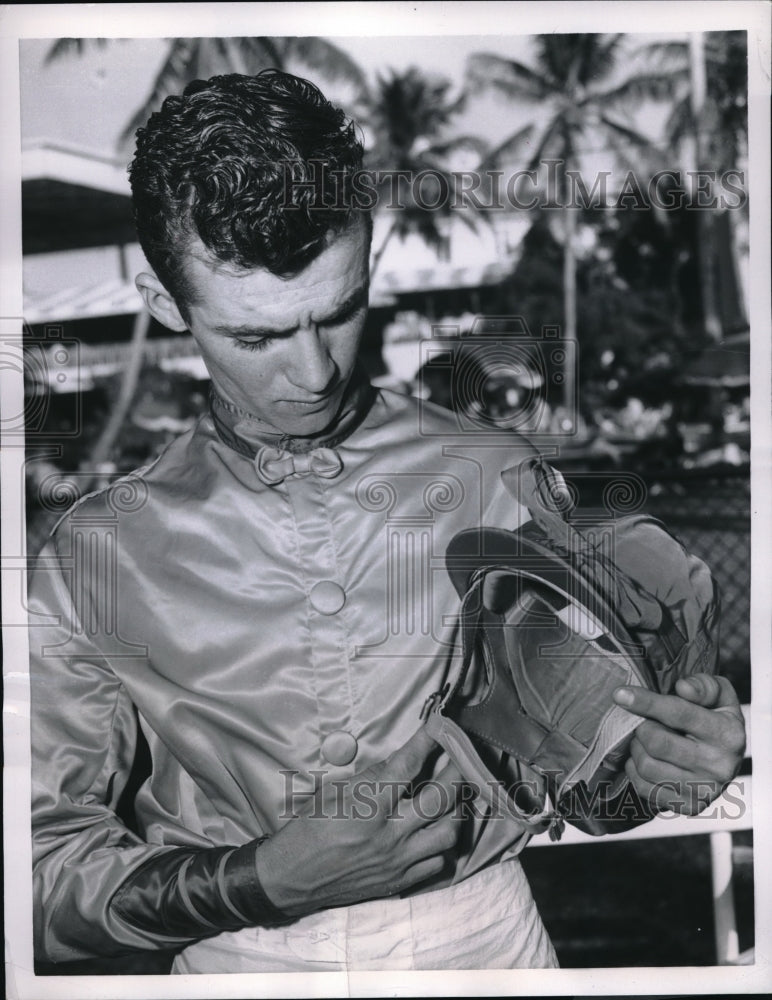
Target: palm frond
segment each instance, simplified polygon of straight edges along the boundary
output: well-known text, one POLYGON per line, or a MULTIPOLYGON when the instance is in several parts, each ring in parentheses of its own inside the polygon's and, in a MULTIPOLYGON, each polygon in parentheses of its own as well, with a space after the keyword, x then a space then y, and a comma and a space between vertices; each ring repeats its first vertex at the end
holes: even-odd
POLYGON ((509 162, 513 158, 519 155, 533 132, 535 125, 529 124, 505 138, 499 145, 488 151, 478 165, 478 170, 485 170, 509 162))
POLYGON ((44 60, 45 66, 61 59, 73 56, 80 57, 91 47, 104 48, 113 40, 104 38, 60 38, 53 43, 46 53, 44 60))
POLYGON ((346 83, 351 85, 359 95, 366 95, 368 91, 367 77, 361 67, 345 52, 333 43, 323 38, 310 36, 287 38, 288 43, 286 53, 287 58, 291 58, 316 71, 328 81, 346 83))
POLYGON ((525 100, 529 102, 537 102, 545 98, 549 91, 549 83, 543 75, 517 60, 509 59, 490 53, 476 53, 468 57, 465 72, 468 87, 477 87, 494 90, 506 98, 525 100))
MULTIPOLYGON (((187 82, 196 79, 207 79, 220 74, 257 72, 248 65, 247 54, 242 43, 243 39, 224 37, 202 39, 197 47, 194 60, 186 72, 187 82)), ((258 68, 262 69, 271 64, 264 60, 258 68)))
POLYGON ((456 102, 450 101, 447 96, 451 86, 450 80, 430 77, 411 66, 407 71, 393 71, 377 77, 375 90, 370 106, 370 123, 379 138, 377 146, 392 150, 392 159, 409 157, 416 142, 436 140, 455 114, 456 102))
POLYGON ((694 133, 694 119, 689 98, 685 96, 672 107, 664 126, 664 133, 669 143, 674 145, 685 136, 694 133))
POLYGON ((196 75, 194 71, 197 67, 200 39, 186 39, 181 38, 172 40, 168 55, 155 78, 151 92, 121 132, 120 141, 125 142, 132 137, 137 128, 145 124, 150 115, 159 108, 165 98, 171 94, 180 92, 196 75))
POLYGON ((484 154, 487 144, 475 135, 448 135, 447 128, 464 103, 465 93, 452 95, 450 81, 444 78, 428 75, 415 66, 403 71, 391 70, 378 75, 371 97, 368 124, 374 134, 374 141, 368 155, 369 166, 379 174, 376 183, 381 204, 386 206, 395 176, 393 171, 403 171, 414 179, 423 172, 434 176, 434 181, 427 177, 426 185, 417 192, 413 183, 400 186, 401 207, 392 209, 388 235, 374 257, 374 266, 378 266, 387 243, 394 235, 404 239, 413 234, 438 252, 448 247, 448 221, 457 218, 474 232, 478 223, 478 206, 474 198, 463 198, 461 192, 465 177, 450 170, 448 159, 461 150, 472 150, 477 158, 484 154), (431 184, 439 185, 435 196, 431 184), (468 207, 473 211, 460 211, 460 207, 468 207))
POLYGON ((578 82, 585 87, 607 78, 617 63, 618 51, 625 37, 621 32, 614 34, 586 34, 581 36, 582 40, 579 47, 578 58, 579 63, 577 77, 578 82))
POLYGON ((610 119, 603 118, 605 140, 618 166, 628 174, 633 173, 641 183, 646 182, 656 171, 672 165, 672 159, 668 159, 661 149, 644 136, 610 119))
POLYGON ((246 64, 248 73, 255 74, 267 68, 285 69, 286 54, 281 43, 284 39, 265 36, 257 36, 253 37, 244 37, 234 40, 241 51, 246 64))
POLYGON ((620 40, 620 36, 591 33, 579 33, 565 34, 553 33, 537 35, 534 42, 537 54, 537 62, 549 84, 549 89, 554 92, 571 92, 576 84, 586 87, 591 80, 605 78, 614 66, 614 51, 620 40))
POLYGON ((665 71, 673 68, 677 69, 683 66, 688 66, 689 56, 688 45, 687 41, 665 41, 661 42, 648 43, 637 46, 633 51, 634 55, 643 57, 649 66, 665 71))
POLYGON ((490 144, 481 137, 469 134, 464 134, 432 145, 426 150, 426 154, 434 158, 445 159, 455 153, 468 151, 476 154, 479 159, 485 155, 490 144))
POLYGON ((584 99, 584 103, 593 102, 614 106, 647 100, 660 101, 673 99, 681 87, 688 82, 689 76, 688 68, 666 72, 643 72, 635 74, 608 90, 593 93, 584 99))
MULTIPOLYGON (((617 169, 621 168, 627 177, 633 176, 639 187, 647 181, 648 166, 641 170, 641 158, 637 155, 631 155, 629 144, 623 135, 614 129, 609 129, 606 135, 606 142, 616 161, 617 169)), ((650 173, 654 173, 653 167, 650 173)))
POLYGON ((124 143, 162 102, 169 94, 178 93, 192 80, 209 77, 216 74, 236 72, 253 74, 270 67, 286 70, 289 59, 316 71, 331 81, 343 81, 356 85, 358 98, 366 91, 366 80, 363 72, 348 55, 326 40, 314 37, 255 36, 251 37, 225 37, 190 39, 178 38, 171 41, 168 55, 157 75, 149 95, 121 133, 120 141, 124 143))
POLYGON ((615 134, 623 138, 630 144, 634 146, 641 151, 659 155, 660 151, 650 138, 640 132, 612 119, 608 114, 600 114, 600 120, 606 128, 615 134))
POLYGON ((430 247, 436 250, 442 246, 445 240, 444 234, 438 224, 439 216, 436 212, 432 212, 413 206, 403 208, 395 213, 391 228, 394 234, 402 241, 412 234, 416 234, 430 247))
POLYGON ((608 33, 596 40, 595 57, 605 68, 607 64, 610 70, 617 58, 619 49, 625 40, 626 36, 622 33, 608 33))
POLYGON ((483 209, 479 211, 473 200, 467 198, 468 207, 471 211, 465 211, 461 209, 454 210, 452 214, 453 219, 459 220, 470 232, 477 233, 480 228, 480 223, 484 222, 486 226, 492 227, 493 223, 490 214, 483 209))
POLYGON ((548 156, 562 158, 569 166, 574 158, 573 150, 567 147, 562 116, 556 116, 543 127, 541 135, 534 144, 533 151, 525 169, 536 170, 548 156), (557 148, 550 152, 550 146, 557 138, 557 148))

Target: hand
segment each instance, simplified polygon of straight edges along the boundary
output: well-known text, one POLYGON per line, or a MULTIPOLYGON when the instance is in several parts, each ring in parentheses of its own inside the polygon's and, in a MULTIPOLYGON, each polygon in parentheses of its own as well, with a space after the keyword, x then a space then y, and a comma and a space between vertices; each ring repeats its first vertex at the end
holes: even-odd
POLYGON ((639 687, 620 687, 614 693, 614 700, 628 710, 645 718, 636 731, 631 744, 631 756, 626 765, 627 774, 640 797, 658 811, 667 810, 694 815, 701 811, 720 794, 724 787, 738 772, 745 751, 745 726, 739 702, 732 686, 726 678, 703 674, 677 680, 674 695, 661 695, 639 687))
POLYGON ((256 851, 258 875, 269 900, 290 916, 299 916, 316 910, 396 894, 443 871, 445 853, 455 848, 461 821, 453 814, 457 792, 462 783, 460 773, 450 763, 412 799, 408 793, 412 781, 420 774, 429 757, 440 749, 423 728, 387 759, 346 780, 324 783, 306 808, 256 851))

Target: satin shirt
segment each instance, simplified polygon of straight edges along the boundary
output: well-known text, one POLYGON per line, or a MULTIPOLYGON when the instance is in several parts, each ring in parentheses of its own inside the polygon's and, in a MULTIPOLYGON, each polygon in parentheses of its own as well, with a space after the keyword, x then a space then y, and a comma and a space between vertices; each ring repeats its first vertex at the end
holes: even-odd
MULTIPOLYGON (((444 566, 444 551, 455 532, 478 524, 515 529, 528 515, 501 485, 500 472, 535 452, 515 434, 475 437, 449 411, 383 390, 351 435, 335 443, 333 463, 302 459, 294 472, 285 465, 269 484, 259 472, 260 442, 244 445, 236 412, 221 411, 217 427, 211 413, 169 447, 155 463, 82 500, 60 521, 37 563, 29 600, 33 721, 33 843, 38 956, 60 961, 134 948, 174 947, 188 942, 139 932, 115 915, 109 902, 124 879, 151 856, 172 847, 241 844, 282 827, 319 780, 346 778, 387 757, 416 731, 426 699, 440 688, 453 661, 457 597, 444 566), (136 753, 138 729, 145 735, 152 767, 134 800, 135 832, 115 816, 136 753)), ((519 851, 526 838, 514 820, 472 818, 450 877, 455 882, 519 851)))

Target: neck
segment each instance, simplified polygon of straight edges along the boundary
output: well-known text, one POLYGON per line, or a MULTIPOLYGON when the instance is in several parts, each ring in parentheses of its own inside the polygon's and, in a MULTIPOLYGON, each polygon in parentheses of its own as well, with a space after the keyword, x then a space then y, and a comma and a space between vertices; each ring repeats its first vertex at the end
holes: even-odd
POLYGON ((218 435, 226 444, 245 455, 253 457, 261 446, 268 444, 296 454, 302 454, 320 447, 334 447, 343 441, 355 430, 369 410, 375 397, 375 392, 364 372, 358 368, 352 376, 335 420, 323 431, 318 434, 305 437, 294 437, 272 427, 253 414, 236 406, 221 396, 212 385, 210 395, 210 409, 218 435))

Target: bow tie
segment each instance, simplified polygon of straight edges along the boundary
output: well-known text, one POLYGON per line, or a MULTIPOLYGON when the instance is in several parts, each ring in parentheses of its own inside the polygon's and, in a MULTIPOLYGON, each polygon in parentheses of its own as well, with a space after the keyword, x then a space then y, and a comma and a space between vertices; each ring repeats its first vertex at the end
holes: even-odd
POLYGON ((294 475, 303 476, 312 474, 331 479, 339 475, 343 467, 343 463, 337 451, 327 447, 320 447, 305 453, 295 454, 283 449, 268 445, 263 445, 258 450, 254 460, 258 478, 267 485, 273 486, 282 482, 288 477, 294 475))

